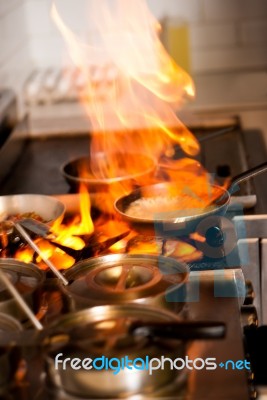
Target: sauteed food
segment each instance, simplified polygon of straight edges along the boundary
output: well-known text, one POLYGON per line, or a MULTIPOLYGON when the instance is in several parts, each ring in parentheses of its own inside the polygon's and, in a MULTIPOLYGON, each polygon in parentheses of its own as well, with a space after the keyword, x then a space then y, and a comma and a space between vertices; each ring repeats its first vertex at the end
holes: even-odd
POLYGON ((40 215, 34 212, 27 212, 25 213, 10 214, 4 213, 0 214, 0 222, 13 221, 17 221, 28 218, 36 220, 40 222, 46 222, 40 215))
POLYGON ((211 212, 219 205, 214 201, 224 194, 223 188, 207 184, 203 185, 194 192, 189 188, 188 189, 180 190, 179 186, 175 183, 161 183, 153 186, 143 187, 141 190, 141 196, 134 196, 125 209, 125 214, 132 218, 147 220, 157 220, 175 218, 182 218, 196 215, 200 215, 207 212, 211 212))
POLYGON ((0 196, 0 222, 7 221, 10 225, 12 221, 17 222, 22 219, 33 219, 39 222, 44 222, 51 226, 58 224, 62 221, 65 210, 65 205, 55 198, 49 196, 38 194, 18 194, 14 195, 0 196))
POLYGON ((191 196, 184 195, 182 196, 169 197, 167 196, 157 196, 148 198, 142 197, 132 202, 129 206, 125 211, 128 216, 132 217, 146 219, 157 219, 157 213, 161 220, 162 216, 163 215, 159 216, 159 213, 175 213, 175 217, 181 217, 190 216, 196 214, 200 214, 203 212, 208 212, 214 210, 216 206, 215 205, 211 205, 207 207, 204 206, 204 202, 197 199, 192 198, 191 196))

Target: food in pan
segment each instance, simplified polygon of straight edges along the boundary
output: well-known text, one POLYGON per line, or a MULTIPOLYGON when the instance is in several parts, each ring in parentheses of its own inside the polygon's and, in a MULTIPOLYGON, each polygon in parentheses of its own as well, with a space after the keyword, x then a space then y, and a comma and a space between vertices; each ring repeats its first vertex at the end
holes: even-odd
POLYGON ((2 213, 0 216, 0 222, 11 221, 16 221, 24 219, 28 219, 28 218, 36 220, 40 222, 45 222, 43 218, 38 214, 34 212, 24 212, 26 213, 22 213, 12 214, 2 213))
POLYGON ((3 232, 7 233, 11 229, 12 231, 12 222, 20 221, 21 220, 30 218, 36 220, 40 222, 46 222, 40 215, 34 212, 28 212, 24 213, 10 214, 4 213, 0 214, 0 233, 3 232))
POLYGON ((191 216, 200 214, 214 210, 217 207, 214 205, 210 205, 206 207, 205 206, 204 202, 198 199, 194 199, 188 195, 177 196, 171 197, 162 195, 164 196, 142 197, 134 201, 129 205, 125 211, 127 215, 134 218, 150 220, 154 219, 158 219, 175 218, 191 216))

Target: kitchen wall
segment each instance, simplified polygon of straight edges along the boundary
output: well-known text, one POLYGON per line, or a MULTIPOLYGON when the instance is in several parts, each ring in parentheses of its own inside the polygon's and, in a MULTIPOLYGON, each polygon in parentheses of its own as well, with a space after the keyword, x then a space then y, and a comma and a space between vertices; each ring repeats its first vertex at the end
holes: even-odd
MULTIPOLYGON (((191 40, 191 64, 192 72, 197 73, 243 69, 253 69, 266 68, 267 64, 267 0, 147 0, 149 7, 156 17, 161 20, 167 17, 180 17, 187 21, 191 40)), ((34 64, 40 67, 52 65, 58 65, 63 62, 69 64, 69 59, 64 44, 49 15, 50 0, 25 0, 26 14, 31 58, 34 64)), ((92 31, 85 17, 85 10, 90 0, 56 0, 64 18, 77 33, 84 37, 92 35, 92 31)))
POLYGON ((30 56, 30 48, 28 40, 28 32, 26 24, 25 0, 0 0, 0 82, 0 88, 13 86, 19 92, 33 65, 30 56))
MULTIPOLYGON (((190 46, 191 70, 197 82, 197 78, 205 75, 209 76, 216 73, 221 73, 239 71, 263 71, 265 80, 258 79, 256 87, 260 87, 262 94, 260 98, 266 100, 265 85, 260 83, 266 81, 267 61, 267 0, 147 0, 148 6, 156 17, 161 21, 168 19, 180 18, 187 22, 190 35, 190 46)), ((34 69, 66 65, 72 64, 63 40, 51 19, 50 14, 51 0, 0 0, 0 87, 14 87, 20 99, 19 105, 24 105, 22 87, 34 69)), ((90 16, 86 11, 91 0, 56 0, 60 13, 71 28, 83 38, 91 38, 94 33, 90 21, 90 16)), ((247 87, 247 98, 251 96, 251 88, 247 87)), ((205 84, 205 88, 201 93, 205 94, 210 86, 205 84)), ((242 88, 247 86, 246 81, 242 78, 242 88)), ((232 81, 237 82, 234 76, 228 86, 233 87, 232 81)), ((198 98, 202 99, 200 89, 198 98)), ((115 0, 98 0, 102 2, 115 0)), ((22 106, 19 114, 23 114, 22 106)), ((214 102, 212 96, 209 102, 214 102)), ((203 104, 208 104, 204 98, 203 104)), ((257 91, 256 98, 260 97, 257 91)))

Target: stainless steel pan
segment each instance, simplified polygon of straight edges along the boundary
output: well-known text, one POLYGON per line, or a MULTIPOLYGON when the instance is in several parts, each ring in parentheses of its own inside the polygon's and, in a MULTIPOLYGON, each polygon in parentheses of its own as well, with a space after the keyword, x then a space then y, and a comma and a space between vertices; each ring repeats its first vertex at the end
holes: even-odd
MULTIPOLYGON (((15 347, 13 343, 8 345, 0 347, 0 389, 10 383, 14 379, 14 375, 18 366, 20 355, 20 351, 15 347)), ((7 314, 0 313, 0 333, 8 336, 12 333, 16 333, 18 334, 22 331, 22 327, 18 321, 10 316, 6 315, 7 314)))
POLYGON ((62 284, 62 290, 69 296, 70 300, 71 309, 75 310, 98 305, 135 303, 151 305, 168 308, 177 312, 181 310, 184 304, 186 297, 186 283, 188 278, 189 270, 186 264, 177 261, 172 258, 160 256, 139 254, 135 255, 123 254, 111 254, 103 256, 91 258, 80 262, 64 272, 64 276, 70 284, 66 286, 62 284))
POLYGON ((50 225, 59 224, 62 220, 64 215, 65 209, 64 204, 55 198, 49 196, 37 194, 18 194, 14 195, 0 196, 0 218, 2 214, 2 220, 6 216, 13 215, 29 213, 33 212, 37 214, 42 218, 44 222, 50 225))
MULTIPOLYGON (((82 157, 68 162, 62 166, 61 173, 74 191, 78 191, 81 184, 86 185, 90 194, 91 204, 104 212, 114 212, 112 205, 116 197, 115 196, 125 193, 133 188, 138 187, 146 182, 151 182, 156 169, 156 164, 154 159, 143 154, 127 153, 129 154, 125 154, 125 158, 118 162, 118 167, 119 171, 115 172, 113 177, 103 177, 95 175, 91 167, 91 159, 87 157, 82 157), (127 165, 133 165, 131 173, 127 169, 127 165), (108 203, 106 198, 110 199, 108 203), (107 207, 111 207, 107 211, 107 207)), ((109 169, 108 160, 104 153, 94 154, 94 158, 100 165, 104 165, 105 168, 109 169)), ((120 160, 120 157, 114 153, 113 156, 120 160)))
MULTIPOLYGON (((31 263, 26 264, 26 263, 13 259, 8 259, 4 258, 0 260, 0 267, 2 272, 4 272, 11 282, 21 295, 34 311, 37 311, 40 304, 40 289, 45 279, 45 275, 43 271, 39 270, 37 266, 31 263)), ((25 315, 15 300, 10 294, 4 284, 0 280, 0 312, 8 314, 20 320, 25 320, 25 315)))
POLYGON ((55 368, 55 358, 58 353, 63 353, 61 359, 67 357, 84 359, 86 357, 95 358, 104 356, 110 359, 116 357, 120 359, 126 356, 132 360, 137 358, 145 360, 146 356, 159 358, 163 356, 172 359, 185 357, 188 340, 197 339, 221 339, 225 334, 225 326, 219 322, 182 322, 177 315, 162 309, 145 305, 129 304, 123 305, 110 305, 94 307, 78 312, 65 315, 50 328, 51 334, 45 357, 46 361, 48 380, 53 386, 62 388, 67 393, 84 398, 125 398, 134 395, 146 395, 150 398, 156 398, 156 394, 167 385, 177 380, 183 373, 169 367, 167 362, 163 369, 154 370, 152 375, 147 369, 141 370, 124 368, 117 374, 110 368, 99 370, 93 369, 87 370, 83 368, 73 370, 69 365, 64 369, 61 363, 55 368), (62 346, 62 340, 66 337, 66 344, 62 346))
POLYGON ((159 209, 157 213, 153 218, 139 217, 132 216, 126 211, 133 202, 142 198, 148 199, 163 196, 168 196, 170 192, 177 190, 177 198, 182 195, 176 188, 176 182, 160 183, 142 187, 128 194, 117 199, 114 205, 116 212, 136 230, 142 233, 154 234, 156 230, 162 236, 175 236, 175 230, 182 229, 186 226, 187 232, 194 231, 197 225, 204 219, 210 216, 215 215, 221 216, 225 214, 229 206, 232 193, 238 190, 239 184, 246 180, 264 172, 267 170, 267 162, 262 164, 234 177, 232 180, 228 190, 215 185, 211 185, 211 189, 216 189, 218 194, 217 199, 205 208, 192 210, 184 210, 185 215, 181 215, 183 211, 163 212, 159 209))

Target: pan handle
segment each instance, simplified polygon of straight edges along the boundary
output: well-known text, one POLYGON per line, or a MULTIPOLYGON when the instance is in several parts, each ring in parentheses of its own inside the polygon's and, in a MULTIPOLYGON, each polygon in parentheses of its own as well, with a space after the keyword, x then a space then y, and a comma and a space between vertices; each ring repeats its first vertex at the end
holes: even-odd
POLYGON ((266 171, 267 169, 267 161, 263 163, 244 172, 232 178, 230 186, 228 189, 228 192, 232 193, 231 194, 237 190, 240 183, 242 183, 242 182, 252 178, 266 171))
POLYGON ((192 340, 203 339, 220 339, 225 337, 226 331, 226 325, 222 322, 197 321, 173 322, 149 322, 135 321, 130 327, 130 332, 135 335, 142 336, 147 336, 155 338, 168 339, 192 340))

